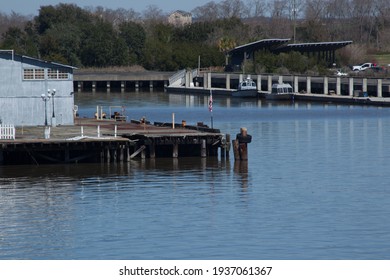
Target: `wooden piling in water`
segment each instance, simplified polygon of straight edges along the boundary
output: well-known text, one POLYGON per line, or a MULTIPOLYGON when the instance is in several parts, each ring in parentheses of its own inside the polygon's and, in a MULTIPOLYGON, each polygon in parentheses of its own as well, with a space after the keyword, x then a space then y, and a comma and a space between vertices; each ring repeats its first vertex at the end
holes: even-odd
POLYGON ((240 160, 244 161, 248 160, 248 153, 247 144, 251 142, 252 136, 248 134, 247 133, 247 129, 244 127, 240 129, 240 133, 236 135, 236 139, 232 141, 235 161, 236 160, 240 160))

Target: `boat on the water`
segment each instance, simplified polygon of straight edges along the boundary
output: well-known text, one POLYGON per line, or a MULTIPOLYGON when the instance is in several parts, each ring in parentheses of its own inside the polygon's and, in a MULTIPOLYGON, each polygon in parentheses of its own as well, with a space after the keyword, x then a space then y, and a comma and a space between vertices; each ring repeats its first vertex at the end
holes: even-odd
POLYGON ((258 92, 256 84, 250 77, 249 75, 246 79, 239 83, 238 89, 237 90, 232 92, 232 96, 235 97, 256 97, 258 96, 258 92))
POLYGON ((293 89, 291 85, 287 83, 276 83, 278 84, 273 84, 272 87, 271 93, 265 94, 266 99, 275 100, 289 100, 293 99, 294 93, 293 94, 293 89))

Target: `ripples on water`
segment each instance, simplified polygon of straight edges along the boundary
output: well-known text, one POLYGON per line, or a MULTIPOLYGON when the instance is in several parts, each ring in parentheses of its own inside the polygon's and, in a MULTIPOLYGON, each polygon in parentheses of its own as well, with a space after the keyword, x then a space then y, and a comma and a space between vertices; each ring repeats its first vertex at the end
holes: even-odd
MULTIPOLYGON (((249 162, 239 164, 230 159, 177 159, 137 160, 124 164, 95 164, 51 166, 12 166, 0 167, 0 226, 0 259, 386 259, 390 258, 390 230, 389 163, 390 121, 389 110, 369 107, 288 105, 258 107, 257 103, 239 103, 232 107, 219 107, 218 103, 226 102, 215 97, 214 118, 216 127, 233 136, 245 125, 254 140, 249 146, 249 162)), ((197 121, 206 107, 200 101, 198 106, 176 106, 174 111, 188 119, 187 123, 197 121)), ((173 109, 166 105, 159 110, 148 107, 147 115, 162 119, 173 109)), ((145 114, 139 106, 131 109, 134 115, 145 114)))

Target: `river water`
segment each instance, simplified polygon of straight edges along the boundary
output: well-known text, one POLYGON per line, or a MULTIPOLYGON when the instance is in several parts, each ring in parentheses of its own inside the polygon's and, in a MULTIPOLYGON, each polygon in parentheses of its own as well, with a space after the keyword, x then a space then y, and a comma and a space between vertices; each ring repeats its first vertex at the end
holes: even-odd
MULTIPOLYGON (((385 108, 314 103, 267 103, 263 100, 249 99, 236 99, 214 96, 213 115, 213 126, 234 137, 241 127, 246 127, 253 140, 248 146, 249 161, 240 163, 234 162, 233 156, 226 160, 221 158, 137 159, 125 164, 96 164, 17 166, 0 166, 0 259, 219 259, 390 259, 390 253, 390 108, 385 108)), ((93 93, 76 93, 75 102, 79 108, 80 117, 92 117, 97 104, 109 110, 111 106, 122 106, 130 120, 145 117, 151 121, 171 121, 174 112, 176 121, 186 120, 187 124, 194 124, 200 121, 211 126, 211 114, 208 110, 208 96, 181 95, 157 92, 93 93)))

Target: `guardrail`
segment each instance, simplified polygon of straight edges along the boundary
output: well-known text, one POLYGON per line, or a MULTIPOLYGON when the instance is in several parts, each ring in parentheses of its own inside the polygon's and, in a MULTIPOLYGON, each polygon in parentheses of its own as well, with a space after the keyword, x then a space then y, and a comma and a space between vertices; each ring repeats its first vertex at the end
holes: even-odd
POLYGON ((186 70, 184 69, 179 71, 169 78, 169 85, 172 86, 176 86, 183 85, 185 80, 186 70))
POLYGON ((14 125, 7 125, 1 124, 0 127, 0 140, 15 140, 15 129, 14 125))

